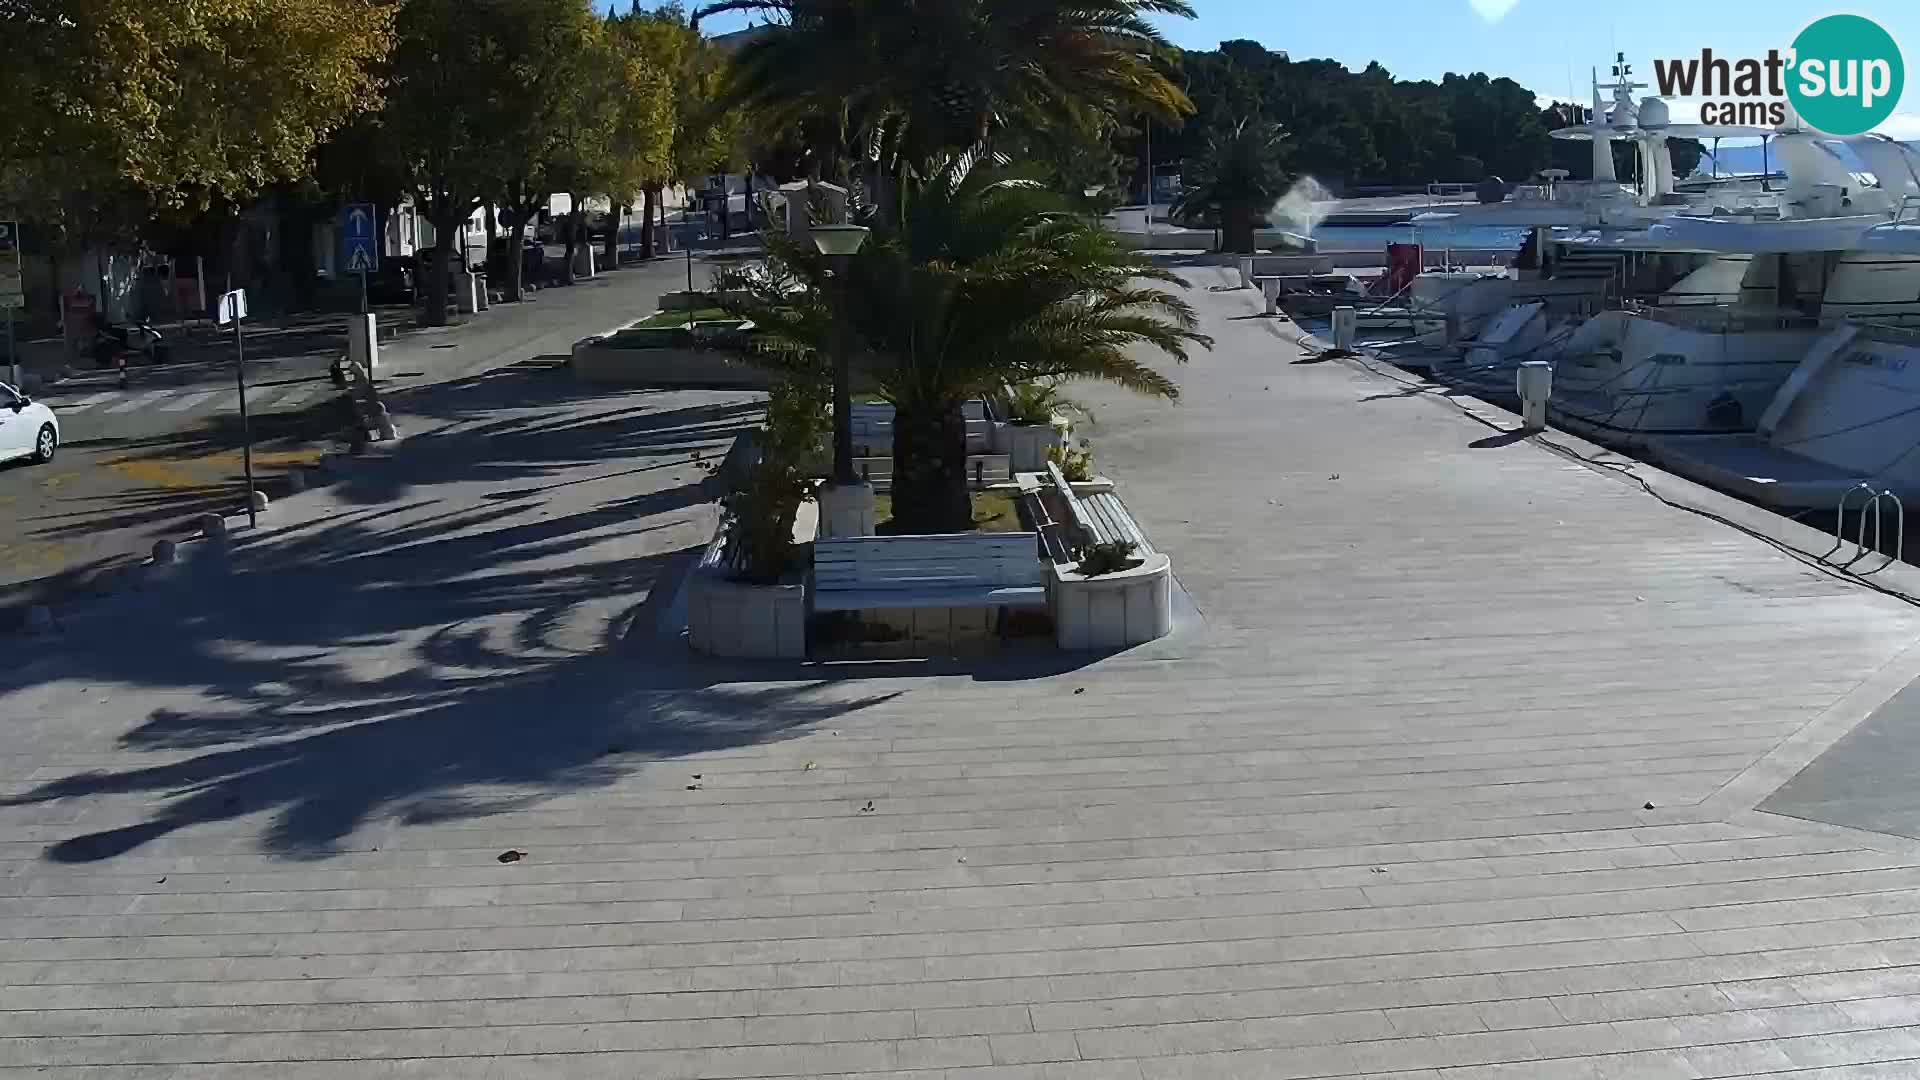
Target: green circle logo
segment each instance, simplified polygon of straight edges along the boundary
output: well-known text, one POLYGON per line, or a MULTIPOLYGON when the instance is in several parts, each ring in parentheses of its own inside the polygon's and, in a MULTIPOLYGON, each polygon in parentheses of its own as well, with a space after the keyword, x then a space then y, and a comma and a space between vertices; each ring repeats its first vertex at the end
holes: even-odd
POLYGON ((1793 66, 1788 77, 1787 95, 1804 122, 1818 131, 1837 136, 1863 134, 1886 120, 1900 101, 1904 86, 1904 67, 1900 50, 1890 34, 1874 21, 1857 15, 1830 15, 1812 23, 1795 38, 1793 66))

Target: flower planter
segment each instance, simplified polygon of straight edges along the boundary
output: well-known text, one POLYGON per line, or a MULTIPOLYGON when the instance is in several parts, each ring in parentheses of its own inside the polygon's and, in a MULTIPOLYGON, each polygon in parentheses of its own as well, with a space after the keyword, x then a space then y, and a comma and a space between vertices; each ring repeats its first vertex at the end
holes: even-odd
POLYGON ((796 574, 779 584, 759 585, 731 580, 722 559, 730 525, 724 522, 688 579, 688 644, 696 651, 716 657, 766 659, 804 659, 806 653, 807 601, 803 575, 796 574))
POLYGON ((997 449, 1009 456, 1011 471, 1016 472, 1036 472, 1045 470, 1048 460, 1048 450, 1055 448, 1064 449, 1069 443, 1070 423, 1063 417, 1055 416, 1051 424, 1022 424, 1009 422, 996 425, 997 449))
MULTIPOLYGON (((770 387, 777 377, 771 370, 748 363, 737 352, 721 349, 699 349, 670 345, 674 331, 626 331, 613 336, 585 338, 573 346, 569 365, 576 379, 599 385, 642 387, 715 387, 765 390, 770 387)), ((679 331, 681 342, 685 342, 685 331, 679 331)))
POLYGON ((1074 650, 1118 650, 1152 641, 1172 632, 1172 566, 1167 556, 1156 552, 1131 569, 1093 577, 1082 575, 1071 565, 1054 564, 1049 582, 1049 606, 1055 625, 1056 641, 1060 648, 1074 650))

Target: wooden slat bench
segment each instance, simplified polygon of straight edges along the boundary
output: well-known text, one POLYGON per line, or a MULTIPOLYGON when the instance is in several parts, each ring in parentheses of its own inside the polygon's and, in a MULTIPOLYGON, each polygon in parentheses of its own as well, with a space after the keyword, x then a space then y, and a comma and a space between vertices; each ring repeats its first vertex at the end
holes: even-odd
MULTIPOLYGON (((1012 479, 1011 458, 1004 454, 970 454, 966 460, 966 474, 971 487, 978 490, 993 484, 1006 482, 1012 479)), ((890 456, 856 457, 854 463, 855 473, 874 487, 876 491, 888 491, 891 487, 893 461, 890 456)))
MULTIPOLYGON (((1083 496, 1076 493, 1056 463, 1049 462, 1048 471, 1053 493, 1066 513, 1066 521, 1040 523, 1043 535, 1052 527, 1061 536, 1048 542, 1049 555, 1057 562, 1076 561, 1079 548, 1093 544, 1124 541, 1133 543, 1135 556, 1148 556, 1155 551, 1142 530, 1117 496, 1108 491, 1083 496)), ((1023 484, 1023 490, 1037 496, 1040 486, 1023 484)))
MULTIPOLYGON (((854 404, 850 417, 856 453, 862 456, 883 457, 891 453, 895 410, 891 404, 867 402, 854 404)), ((968 452, 984 454, 992 444, 992 424, 987 414, 985 402, 976 399, 963 403, 968 452)))
POLYGON ((1034 533, 964 533, 960 534, 861 537, 815 540, 813 586, 809 591, 814 611, 956 607, 1044 607, 1047 602, 1044 573, 1034 533))

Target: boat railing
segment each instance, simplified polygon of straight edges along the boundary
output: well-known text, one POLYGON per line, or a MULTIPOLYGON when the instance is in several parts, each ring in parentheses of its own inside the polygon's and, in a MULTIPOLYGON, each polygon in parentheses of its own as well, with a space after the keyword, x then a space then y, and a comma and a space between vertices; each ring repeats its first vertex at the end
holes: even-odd
POLYGON ((1634 312, 1653 321, 1683 329, 1722 334, 1779 330, 1818 329, 1823 323, 1819 317, 1799 313, 1742 311, 1718 305, 1647 305, 1634 312))
POLYGON ((1902 345, 1920 345, 1920 327, 1904 326, 1875 322, 1860 318, 1851 318, 1845 321, 1854 326, 1860 338, 1887 344, 1902 345))
POLYGON ((1903 196, 1894 216, 1893 224, 1920 224, 1920 195, 1910 194, 1903 196))

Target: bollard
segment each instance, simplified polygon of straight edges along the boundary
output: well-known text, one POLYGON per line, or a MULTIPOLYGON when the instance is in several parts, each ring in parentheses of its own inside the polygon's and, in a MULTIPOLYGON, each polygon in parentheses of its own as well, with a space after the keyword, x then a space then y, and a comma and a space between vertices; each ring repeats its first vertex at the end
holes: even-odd
POLYGON ((177 545, 175 541, 168 539, 159 539, 152 545, 152 562, 156 565, 171 565, 177 560, 177 545))
MULTIPOLYGON (((379 359, 378 328, 377 316, 373 314, 349 316, 346 324, 348 347, 346 362, 347 367, 370 371, 377 370, 379 359)), ((335 386, 346 386, 348 372, 337 369, 334 378, 335 386)))
POLYGON ((252 510, 256 513, 266 511, 270 503, 268 496, 263 492, 257 489, 250 492, 250 503, 252 510))
POLYGON ((399 438, 399 433, 384 403, 376 403, 373 407, 375 429, 381 441, 391 441, 399 438))
POLYGON ((1266 278, 1259 281, 1265 302, 1265 315, 1274 316, 1278 314, 1277 302, 1280 292, 1280 281, 1275 278, 1266 278))
POLYGON ((1519 367, 1516 377, 1516 387, 1521 402, 1523 427, 1528 430, 1538 431, 1546 428, 1547 408, 1551 394, 1552 380, 1552 366, 1548 360, 1524 361, 1519 367))
POLYGON ((209 539, 223 539, 227 533, 225 517, 217 513, 207 513, 199 516, 198 523, 201 535, 209 539))
POLYGON ((1357 311, 1351 306, 1338 306, 1332 311, 1332 327, 1334 349, 1352 352, 1355 343, 1357 324, 1357 311))

